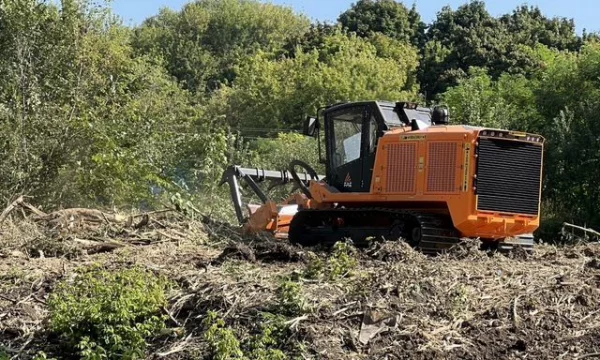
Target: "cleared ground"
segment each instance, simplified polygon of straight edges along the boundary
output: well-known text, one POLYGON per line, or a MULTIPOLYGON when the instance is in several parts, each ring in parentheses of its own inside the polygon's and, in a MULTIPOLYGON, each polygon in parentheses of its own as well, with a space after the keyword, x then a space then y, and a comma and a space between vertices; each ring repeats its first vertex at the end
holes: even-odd
POLYGON ((226 225, 208 224, 165 213, 102 221, 91 221, 104 217, 76 212, 43 218, 5 221, 0 230, 0 343, 11 358, 30 358, 41 350, 56 356, 53 335, 46 331, 47 308, 45 302, 59 280, 69 279, 77 268, 97 264, 111 270, 138 265, 169 277, 176 285, 170 295, 168 331, 150 341, 150 358, 211 358, 211 344, 207 342, 202 322, 209 310, 218 312, 228 328, 242 341, 266 322, 265 313, 275 314, 284 320, 287 332, 276 346, 291 358, 338 359, 526 359, 571 359, 595 356, 600 350, 597 340, 600 335, 600 245, 594 244, 565 247, 538 246, 532 256, 518 250, 506 255, 482 253, 469 241, 444 256, 427 257, 400 243, 377 243, 368 249, 339 248, 337 253, 318 249, 300 249, 270 239, 243 239, 226 225), (281 290, 293 283, 292 289, 281 290))

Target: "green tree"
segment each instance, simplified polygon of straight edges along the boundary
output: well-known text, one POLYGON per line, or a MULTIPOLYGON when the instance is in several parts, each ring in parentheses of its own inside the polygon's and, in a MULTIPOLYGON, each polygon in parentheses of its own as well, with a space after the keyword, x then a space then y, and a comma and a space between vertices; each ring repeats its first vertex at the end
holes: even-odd
POLYGON ((483 1, 472 1, 453 10, 449 7, 444 7, 431 25, 427 34, 427 40, 420 68, 419 77, 422 90, 430 100, 450 87, 455 86, 461 78, 465 78, 470 67, 484 68, 494 80, 505 73, 518 74, 531 78, 542 64, 537 56, 539 46, 555 51, 578 51, 583 40, 575 33, 574 21, 570 20, 544 17, 539 8, 522 6, 512 13, 496 18, 489 14, 483 1))
POLYGON ((274 59, 267 54, 261 53, 250 59, 240 68, 238 77, 233 87, 228 89, 227 118, 233 127, 248 128, 256 127, 273 129, 274 133, 278 128, 293 129, 300 129, 303 119, 308 115, 314 115, 319 107, 341 101, 348 101, 362 99, 416 99, 415 74, 417 63, 417 51, 410 46, 378 36, 374 43, 356 36, 339 33, 325 38, 321 47, 309 52, 299 50, 294 58, 274 59))
POLYGON ((0 6, 0 21, 3 30, 0 34, 0 73, 3 80, 0 84, 0 155, 2 162, 3 197, 9 198, 18 193, 34 194, 39 202, 50 201, 57 206, 90 202, 111 205, 127 203, 139 204, 144 199, 151 199, 150 185, 170 186, 173 169, 177 167, 179 146, 194 124, 190 120, 199 114, 191 99, 152 58, 135 56, 130 44, 131 31, 110 16, 107 8, 94 6, 84 1, 66 0, 59 6, 31 0, 11 0, 0 6))
POLYGON ((461 6, 455 11, 448 7, 442 9, 428 31, 428 43, 425 50, 425 55, 420 68, 420 81, 422 85, 422 91, 431 99, 437 94, 444 92, 448 87, 456 85, 459 79, 466 76, 470 67, 478 67, 487 69, 493 77, 497 77, 504 69, 500 66, 506 53, 507 45, 511 42, 507 32, 498 20, 489 14, 482 1, 473 1, 461 6))
POLYGON ((500 21, 512 35, 514 42, 533 47, 539 44, 559 50, 565 50, 576 51, 580 49, 582 43, 576 32, 574 20, 563 18, 546 18, 538 7, 530 7, 523 5, 514 10, 512 14, 507 14, 501 17, 500 21))
POLYGON ((531 130, 532 125, 536 124, 539 117, 535 103, 534 83, 521 75, 503 75, 495 82, 485 70, 478 68, 470 68, 469 77, 459 81, 459 85, 451 88, 441 96, 441 101, 449 106, 453 122, 461 124, 526 131, 531 130))
POLYGON ((231 83, 237 75, 235 68, 258 51, 272 52, 281 50, 290 38, 299 36, 308 30, 309 21, 285 7, 262 3, 255 0, 201 0, 186 4, 181 11, 162 10, 157 16, 147 19, 142 26, 136 29, 133 44, 139 53, 160 57, 171 74, 175 76, 185 88, 196 91, 214 90, 224 83, 231 83))
POLYGON ((541 129, 548 139, 548 149, 546 165, 547 179, 547 196, 553 200, 553 210, 564 219, 596 227, 600 226, 600 191, 597 184, 600 173, 600 131, 600 125, 597 119, 597 113, 600 109, 600 83, 597 76, 600 71, 600 44, 591 43, 584 46, 579 56, 566 55, 556 60, 546 73, 537 91, 539 109, 547 120, 541 129))
POLYGON ((360 0, 348 10, 340 15, 338 21, 345 28, 363 37, 367 37, 376 32, 381 33, 391 38, 405 42, 410 42, 415 46, 420 47, 424 44, 425 34, 425 25, 414 5, 410 10, 403 4, 394 0, 360 0))

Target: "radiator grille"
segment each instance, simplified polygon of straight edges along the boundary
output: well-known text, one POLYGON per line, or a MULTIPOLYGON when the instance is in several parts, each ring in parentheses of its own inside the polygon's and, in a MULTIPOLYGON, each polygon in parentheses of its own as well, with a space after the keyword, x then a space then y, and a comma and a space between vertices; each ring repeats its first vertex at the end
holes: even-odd
POLYGON ((387 186, 387 192, 396 193, 416 193, 416 178, 417 156, 417 143, 406 143, 404 144, 396 144, 390 145, 388 152, 387 186))
POLYGON ((458 143, 446 142, 431 142, 428 147, 428 151, 427 192, 432 193, 453 193, 458 191, 456 183, 457 159, 458 143))
POLYGON ((542 146, 531 143, 494 139, 481 139, 479 141, 477 171, 477 182, 478 210, 533 215, 537 215, 539 211, 540 184, 542 161, 542 146))

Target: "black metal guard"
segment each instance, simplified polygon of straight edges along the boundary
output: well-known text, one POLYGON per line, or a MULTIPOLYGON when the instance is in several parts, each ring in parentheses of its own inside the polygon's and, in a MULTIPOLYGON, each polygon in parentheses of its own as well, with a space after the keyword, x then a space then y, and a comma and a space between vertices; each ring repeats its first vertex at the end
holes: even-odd
MULTIPOLYGON (((229 166, 224 173, 219 186, 228 183, 237 218, 240 224, 244 224, 247 220, 244 216, 243 211, 243 206, 239 182, 240 178, 244 180, 261 200, 263 204, 270 200, 267 196, 256 183, 268 180, 274 180, 280 182, 276 185, 282 185, 294 182, 290 171, 277 171, 254 168, 244 168, 237 166, 229 166)), ((310 175, 303 173, 297 173, 300 180, 307 185, 311 179, 310 175)), ((319 174, 318 178, 321 180, 326 177, 319 174)))

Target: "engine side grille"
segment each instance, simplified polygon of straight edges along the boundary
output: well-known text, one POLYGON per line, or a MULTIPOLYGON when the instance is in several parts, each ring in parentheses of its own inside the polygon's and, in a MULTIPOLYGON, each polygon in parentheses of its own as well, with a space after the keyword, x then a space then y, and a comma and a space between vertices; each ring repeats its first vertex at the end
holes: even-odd
POLYGON ((434 142, 429 143, 428 150, 429 155, 427 175, 427 193, 454 193, 458 192, 458 187, 456 182, 457 162, 457 153, 459 149, 458 143, 454 142, 434 142))
POLYGON ((389 146, 388 155, 387 184, 387 192, 394 193, 409 193, 411 194, 416 192, 416 178, 417 156, 417 143, 406 143, 404 144, 394 144, 389 146))
POLYGON ((542 163, 542 146, 531 143, 496 139, 479 138, 477 169, 477 182, 478 210, 531 215, 537 215, 539 211, 540 184, 542 163))

